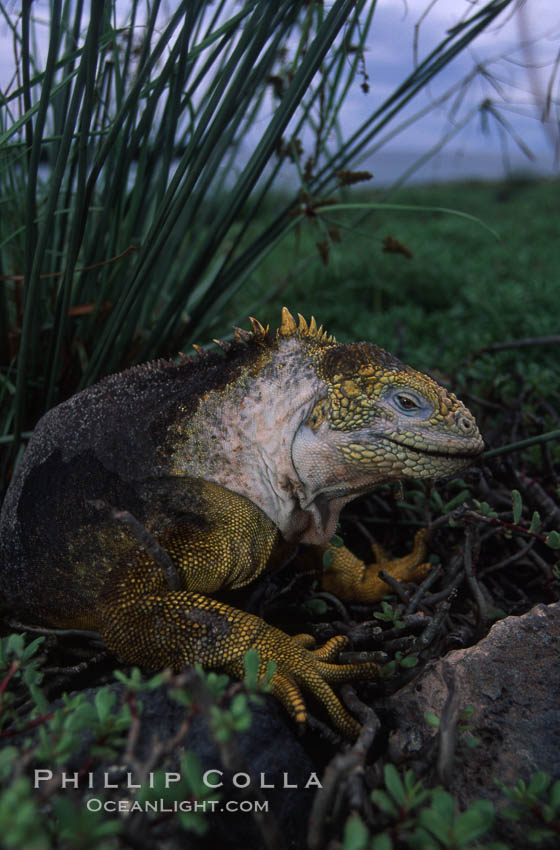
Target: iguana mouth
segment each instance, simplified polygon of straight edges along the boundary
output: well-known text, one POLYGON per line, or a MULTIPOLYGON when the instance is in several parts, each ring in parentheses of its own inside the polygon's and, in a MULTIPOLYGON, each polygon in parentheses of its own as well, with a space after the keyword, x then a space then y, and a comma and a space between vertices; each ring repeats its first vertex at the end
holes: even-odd
POLYGON ((400 441, 387 437, 383 437, 386 441, 419 455, 425 455, 444 459, 449 458, 471 461, 483 453, 483 448, 482 444, 479 450, 464 451, 455 451, 451 446, 447 451, 426 448, 412 445, 405 441, 400 441))
POLYGON ((308 512, 315 506, 324 520, 327 507, 332 500, 342 499, 349 501, 372 490, 371 485, 362 485, 346 488, 334 484, 329 487, 326 487, 318 493, 314 493, 308 500, 300 503, 301 511, 308 512))

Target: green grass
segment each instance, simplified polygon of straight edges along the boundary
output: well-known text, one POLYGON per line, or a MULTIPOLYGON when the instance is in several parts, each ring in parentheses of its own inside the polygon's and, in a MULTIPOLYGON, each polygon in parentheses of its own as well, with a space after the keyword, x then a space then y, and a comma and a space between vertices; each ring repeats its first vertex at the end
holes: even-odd
MULTIPOLYGON (((365 338, 391 350, 420 369, 455 370, 476 351, 487 344, 559 333, 558 285, 560 264, 556 233, 559 210, 559 183, 554 181, 530 182, 519 180, 504 184, 481 183, 447 184, 400 189, 386 202, 452 208, 476 216, 499 235, 499 239, 481 225, 453 215, 425 212, 374 212, 365 217, 362 212, 335 213, 302 223, 269 257, 231 306, 230 319, 237 320, 253 308, 259 320, 276 325, 282 304, 309 317, 311 313, 342 341, 365 338), (315 243, 323 241, 331 227, 337 226, 342 241, 331 242, 328 265, 322 263, 315 243), (414 256, 383 252, 383 241, 388 235, 401 242, 414 256), (259 306, 259 295, 272 287, 277 291, 273 299, 259 306)), ((498 355, 499 363, 549 361, 550 368, 558 370, 557 348, 535 347, 498 355)), ((354 189, 351 198, 377 200, 381 197, 354 189)))

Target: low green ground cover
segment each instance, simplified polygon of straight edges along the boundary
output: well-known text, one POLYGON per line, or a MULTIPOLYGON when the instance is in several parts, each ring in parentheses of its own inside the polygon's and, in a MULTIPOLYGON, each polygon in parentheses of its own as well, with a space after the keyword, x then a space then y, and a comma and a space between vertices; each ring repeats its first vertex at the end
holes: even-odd
MULTIPOLYGON (((385 197, 386 203, 454 209, 479 218, 494 234, 477 223, 448 213, 376 211, 364 217, 364 211, 335 212, 305 219, 270 256, 231 305, 230 318, 237 319, 254 306, 260 320, 275 323, 283 303, 307 316, 312 313, 341 340, 370 339, 423 369, 438 367, 444 371, 454 369, 487 344, 559 333, 557 284, 560 276, 560 254, 557 241, 557 225, 560 208, 558 181, 532 182, 514 178, 506 183, 462 183, 404 188, 385 197), (317 243, 329 243, 329 260, 323 263, 317 243), (274 288, 274 298, 257 308, 260 295, 274 288), (403 252, 386 250, 389 236, 403 247, 403 252)), ((381 195, 354 188, 349 201, 383 200, 381 195)), ((509 357, 527 363, 533 358, 523 351, 509 357)), ((539 352, 537 361, 556 360, 548 348, 543 358, 539 352)))

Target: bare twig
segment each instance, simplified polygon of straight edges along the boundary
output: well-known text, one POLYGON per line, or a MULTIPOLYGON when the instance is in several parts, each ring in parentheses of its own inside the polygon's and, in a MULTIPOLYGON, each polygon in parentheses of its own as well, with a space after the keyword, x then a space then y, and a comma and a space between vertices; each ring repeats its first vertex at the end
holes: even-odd
POLYGON ((350 617, 342 601, 336 596, 326 591, 320 591, 312 595, 311 599, 322 599, 329 602, 338 612, 348 624, 350 621, 350 617))
POLYGON ((379 728, 380 723, 374 711, 359 700, 349 685, 342 687, 342 695, 349 709, 359 717, 362 723, 361 732, 352 748, 335 756, 326 768, 322 781, 322 787, 316 794, 311 811, 308 830, 308 842, 309 850, 319 850, 323 845, 325 834, 332 821, 332 814, 337 808, 336 803, 342 794, 346 794, 356 807, 360 807, 364 796, 363 782, 362 778, 365 758, 379 728))
POLYGON ((535 479, 531 479, 523 473, 519 471, 518 479, 523 490, 530 497, 532 497, 539 508, 545 514, 544 521, 545 524, 552 522, 560 529, 560 508, 546 492, 542 486, 535 479))
POLYGON ((478 350, 471 355, 470 360, 471 361, 485 354, 499 351, 515 349, 519 348, 546 345, 560 345, 560 335, 549 336, 530 338, 523 338, 518 340, 514 340, 502 343, 495 343, 484 347, 478 350))
MULTIPOLYGON (((82 274, 85 272, 93 270, 115 262, 136 251, 138 247, 131 245, 121 253, 113 257, 82 268, 76 268, 74 271, 75 274, 82 274)), ((5 280, 9 280, 24 281, 24 274, 15 274, 13 275, 0 275, 0 281, 5 280)), ((62 270, 58 272, 44 273, 39 275, 39 279, 45 279, 57 277, 61 277, 64 273, 62 270)))
POLYGON ((532 548, 535 544, 535 540, 531 539, 527 543, 521 542, 522 548, 517 552, 503 559, 480 570, 478 574, 480 578, 484 577, 500 570, 507 566, 509 566, 525 556, 532 548))
POLYGON ((443 623, 449 612, 451 607, 451 598, 443 601, 433 618, 429 619, 424 630, 416 639, 412 647, 412 653, 418 654, 432 643, 438 634, 441 628, 443 623))
POLYGON ((331 625, 335 632, 345 634, 349 637, 353 645, 365 642, 378 644, 382 642, 384 634, 383 629, 373 620, 368 620, 361 623, 354 623, 350 624, 340 621, 332 621, 331 625))
POLYGON ((375 651, 355 651, 341 652, 338 657, 340 663, 355 664, 368 663, 372 662, 378 664, 384 664, 388 659, 387 653, 373 650, 375 651))
POLYGON ((434 568, 420 584, 410 600, 405 610, 405 615, 412 615, 417 609, 423 596, 440 577, 442 573, 442 567, 438 565, 434 568))
POLYGON ((516 451, 553 440, 560 440, 560 428, 549 432, 505 445, 486 451, 482 457, 485 461, 490 458, 505 454, 509 454, 516 451))
POLYGON ((28 632, 34 634, 49 636, 65 637, 69 636, 78 637, 100 641, 102 640, 101 634, 92 630, 70 629, 63 629, 33 626, 28 625, 15 621, 9 621, 8 626, 14 629, 28 632))
POLYGON ((465 573, 467 581, 475 599, 478 608, 480 625, 486 626, 489 621, 487 604, 480 587, 474 575, 473 562, 473 531, 469 526, 465 530, 465 540, 464 559, 465 573))
POLYGON ((464 578, 463 555, 457 555, 451 561, 450 567, 447 573, 447 585, 443 590, 433 594, 426 595, 422 601, 422 607, 431 606, 449 597, 462 582, 464 578))
POLYGON ((437 763, 437 772, 440 779, 445 786, 449 786, 454 770, 454 759, 457 740, 457 727, 459 707, 459 697, 455 686, 455 682, 450 665, 446 662, 442 662, 442 669, 443 677, 448 689, 448 694, 440 717, 439 734, 439 747, 437 763))
POLYGON ((149 556, 161 567, 170 590, 178 590, 182 585, 176 568, 170 556, 149 531, 128 511, 115 508, 102 500, 87 500, 87 503, 97 510, 104 511, 108 510, 112 518, 128 527, 149 556))
POLYGON ((400 582, 384 570, 380 570, 378 574, 381 579, 385 582, 398 597, 401 601, 408 604, 409 600, 409 594, 403 587, 400 582))

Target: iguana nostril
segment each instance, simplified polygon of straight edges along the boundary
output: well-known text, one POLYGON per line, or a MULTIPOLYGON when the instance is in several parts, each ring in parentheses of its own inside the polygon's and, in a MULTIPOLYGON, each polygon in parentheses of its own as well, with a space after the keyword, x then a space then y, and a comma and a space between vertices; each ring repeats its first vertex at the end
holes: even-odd
POLYGON ((474 428, 474 421, 469 415, 465 415, 465 410, 455 410, 453 417, 456 427, 457 427, 466 434, 471 434, 474 428))

